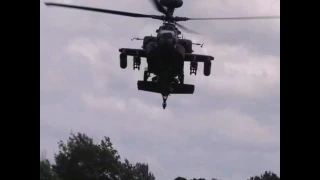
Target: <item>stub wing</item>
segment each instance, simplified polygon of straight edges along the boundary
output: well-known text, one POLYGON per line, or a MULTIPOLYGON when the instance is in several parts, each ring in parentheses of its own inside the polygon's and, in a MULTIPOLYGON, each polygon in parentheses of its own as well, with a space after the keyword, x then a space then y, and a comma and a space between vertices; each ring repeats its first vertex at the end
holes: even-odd
POLYGON ((146 51, 142 49, 134 49, 126 48, 122 48, 118 50, 120 51, 119 52, 126 54, 128 56, 134 56, 141 57, 145 58, 146 56, 146 51))
MULTIPOLYGON (((194 54, 187 53, 186 52, 184 61, 191 62, 191 61, 196 62, 206 62, 214 60, 214 57, 206 55, 194 54)), ((140 49, 123 48, 119 49, 119 52, 126 54, 128 56, 133 56, 145 58, 147 57, 147 54, 145 50, 141 49, 140 49)))
POLYGON ((193 54, 187 53, 185 55, 185 59, 184 61, 192 62, 190 61, 199 62, 206 62, 214 60, 214 57, 206 55, 193 54))

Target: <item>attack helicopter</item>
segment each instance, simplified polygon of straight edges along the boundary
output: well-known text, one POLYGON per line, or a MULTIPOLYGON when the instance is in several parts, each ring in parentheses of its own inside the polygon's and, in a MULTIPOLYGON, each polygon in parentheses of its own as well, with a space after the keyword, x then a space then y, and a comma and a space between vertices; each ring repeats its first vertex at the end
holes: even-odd
POLYGON ((156 30, 157 36, 146 36, 143 38, 135 38, 131 40, 143 40, 141 49, 120 48, 120 66, 123 70, 128 67, 127 56, 133 56, 133 70, 137 69, 140 70, 141 58, 145 58, 147 63, 147 67, 144 71, 144 75, 143 80, 139 80, 137 83, 138 90, 152 92, 161 94, 163 101, 162 106, 164 110, 168 104, 166 102, 169 95, 174 94, 193 94, 195 89, 194 85, 184 83, 184 62, 190 62, 190 75, 197 74, 198 63, 204 63, 203 75, 208 76, 211 74, 211 64, 214 59, 214 57, 208 55, 194 54, 193 51, 193 45, 198 45, 203 46, 203 44, 195 43, 188 39, 184 39, 181 32, 178 28, 190 33, 198 33, 178 23, 179 21, 200 20, 226 20, 261 19, 270 19, 281 18, 278 16, 265 16, 243 17, 204 18, 193 18, 173 16, 174 10, 183 6, 183 0, 151 0, 151 2, 157 10, 164 15, 149 15, 104 9, 56 3, 46 2, 45 5, 77 9, 110 14, 139 18, 150 18, 163 21, 163 24, 156 30), (152 73, 155 76, 148 81, 152 73))

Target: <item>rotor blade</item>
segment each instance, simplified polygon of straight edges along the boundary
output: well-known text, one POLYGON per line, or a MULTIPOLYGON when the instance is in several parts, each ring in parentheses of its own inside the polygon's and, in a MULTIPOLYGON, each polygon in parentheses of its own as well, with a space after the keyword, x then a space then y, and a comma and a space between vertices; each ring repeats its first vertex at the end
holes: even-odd
POLYGON ((184 26, 178 23, 176 23, 176 27, 177 26, 181 29, 182 29, 187 32, 189 33, 196 34, 201 34, 199 33, 184 26))
POLYGON ((150 0, 154 7, 160 12, 166 15, 167 14, 167 10, 162 6, 158 0, 150 0))
POLYGON ((63 4, 55 3, 46 2, 45 5, 50 6, 54 6, 70 8, 77 9, 86 10, 90 11, 106 13, 118 15, 133 17, 144 18, 152 18, 155 16, 149 15, 134 13, 119 11, 105 9, 101 9, 88 7, 79 6, 63 4))
POLYGON ((186 20, 248 20, 253 19, 251 20, 256 19, 280 19, 280 16, 253 16, 251 17, 230 17, 214 18, 186 18, 186 20))

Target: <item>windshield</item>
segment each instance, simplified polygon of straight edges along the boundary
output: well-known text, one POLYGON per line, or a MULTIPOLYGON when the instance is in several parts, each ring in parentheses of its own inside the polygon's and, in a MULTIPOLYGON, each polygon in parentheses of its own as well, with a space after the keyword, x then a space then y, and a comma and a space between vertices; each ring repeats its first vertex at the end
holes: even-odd
POLYGON ((160 30, 159 34, 169 33, 173 35, 175 35, 175 32, 171 30, 160 30))

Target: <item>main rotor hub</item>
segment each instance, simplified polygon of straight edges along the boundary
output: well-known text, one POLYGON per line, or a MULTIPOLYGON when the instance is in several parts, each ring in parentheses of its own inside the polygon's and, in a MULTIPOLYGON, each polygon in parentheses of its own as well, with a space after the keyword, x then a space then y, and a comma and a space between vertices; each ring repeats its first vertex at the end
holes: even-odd
POLYGON ((169 9, 173 9, 182 7, 183 4, 183 0, 160 0, 160 4, 168 8, 169 9))

